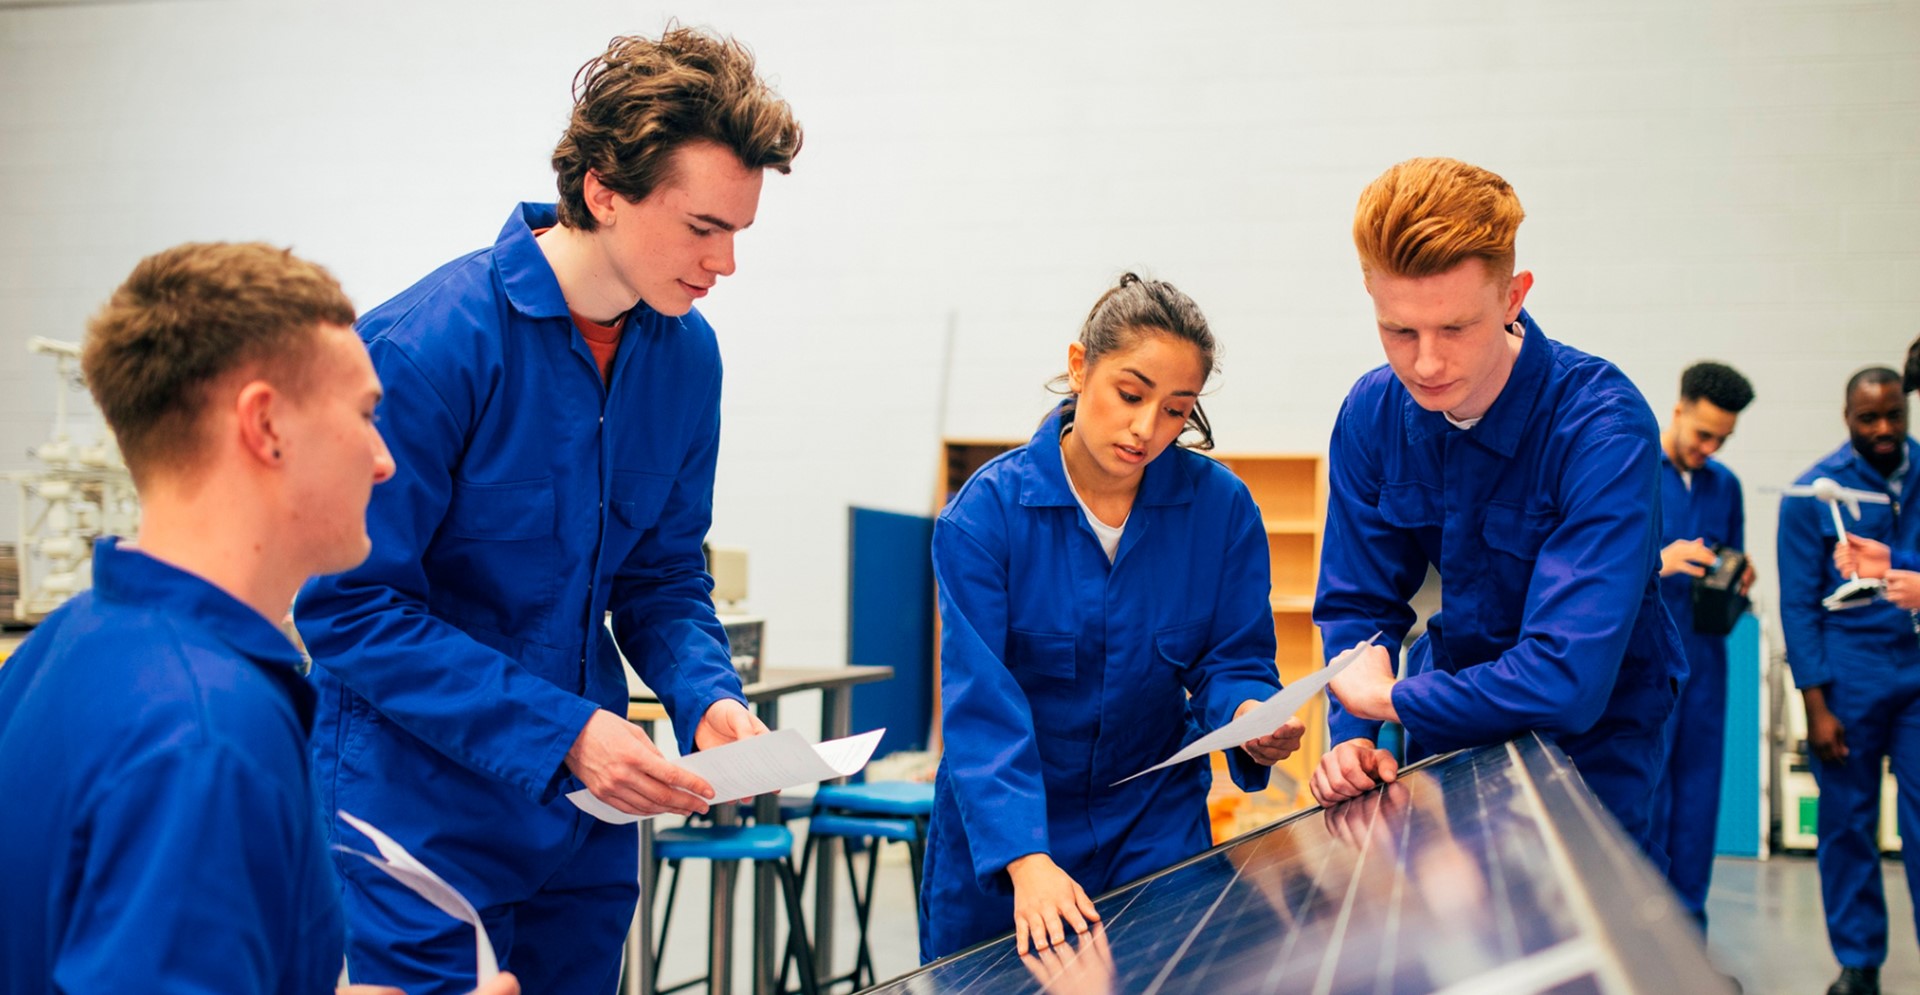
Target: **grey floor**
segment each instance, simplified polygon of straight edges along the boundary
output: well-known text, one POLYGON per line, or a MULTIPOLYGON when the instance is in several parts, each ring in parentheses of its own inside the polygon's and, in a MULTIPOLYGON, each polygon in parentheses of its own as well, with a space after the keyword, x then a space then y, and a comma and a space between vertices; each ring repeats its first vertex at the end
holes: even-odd
MULTIPOLYGON (((1816 868, 1811 857, 1787 856, 1761 861, 1722 857, 1716 861, 1713 888, 1709 895, 1709 951, 1721 968, 1740 979, 1748 993, 1764 995, 1821 995, 1839 970, 1827 942, 1816 868)), ((1916 948, 1913 908, 1901 862, 1882 863, 1889 917, 1888 959, 1882 970, 1883 991, 1920 993, 1920 949, 1916 948)))
MULTIPOLYGON (((1737 977, 1750 995, 1822 995, 1838 970, 1826 941, 1816 869, 1810 857, 1783 856, 1764 861, 1722 858, 1716 862, 1714 886, 1709 902, 1711 956, 1723 970, 1737 977)), ((881 865, 870 942, 879 979, 884 980, 917 967, 917 924, 903 849, 881 865)), ((1914 917, 1901 863, 1892 860, 1883 866, 1889 913, 1889 958, 1881 975, 1885 992, 1920 994, 1920 949, 1916 949, 1914 917)), ((664 959, 663 982, 668 985, 704 972, 706 881, 703 869, 693 867, 681 889, 671 944, 664 959)), ((853 911, 842 884, 836 941, 836 970, 850 969, 854 953, 853 911)), ((736 920, 734 992, 751 992, 745 914, 736 920)), ((742 885, 738 899, 747 902, 751 893, 742 885)))

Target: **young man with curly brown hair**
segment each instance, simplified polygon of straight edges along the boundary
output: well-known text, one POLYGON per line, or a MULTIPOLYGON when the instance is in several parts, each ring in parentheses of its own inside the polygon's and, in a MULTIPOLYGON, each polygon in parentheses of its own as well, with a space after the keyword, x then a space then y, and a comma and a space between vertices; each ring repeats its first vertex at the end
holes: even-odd
MULTIPOLYGON (((493 246, 452 261, 366 316, 357 325, 388 392, 383 408, 399 470, 369 508, 375 553, 362 566, 305 587, 294 615, 313 656, 320 698, 315 767, 325 807, 352 810, 409 847, 447 857, 446 878, 474 901, 508 965, 531 991, 609 991, 638 894, 634 830, 595 821, 564 797, 578 787, 631 814, 704 811, 710 790, 626 721, 622 653, 669 707, 683 753, 766 731, 747 711, 713 607, 700 547, 710 521, 719 425, 720 360, 713 330, 692 305, 735 269, 734 239, 755 221, 764 171, 787 172, 803 138, 788 106, 757 77, 751 55, 738 42, 675 26, 658 38, 620 37, 576 75, 573 116, 553 156, 561 202, 517 206, 493 246)), ((472 938, 458 922, 419 905, 374 869, 343 859, 352 978, 402 986, 412 993, 460 991, 471 985, 472 938)))

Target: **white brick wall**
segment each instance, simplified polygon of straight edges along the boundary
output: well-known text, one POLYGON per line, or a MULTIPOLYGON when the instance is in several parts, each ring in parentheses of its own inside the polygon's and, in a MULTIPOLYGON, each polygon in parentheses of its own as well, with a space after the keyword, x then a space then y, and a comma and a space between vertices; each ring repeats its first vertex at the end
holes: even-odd
MULTIPOLYGON (((938 434, 1024 435, 1040 415, 1078 318, 1121 268, 1140 268, 1181 284, 1207 309, 1224 343, 1224 373, 1209 404, 1225 448, 1320 450, 1345 386, 1379 358, 1346 232, 1358 189, 1389 163, 1418 154, 1454 154, 1504 173, 1530 209, 1520 251, 1539 279, 1532 307, 1550 333, 1621 363, 1665 416, 1680 368, 1714 357, 1746 370, 1761 394, 1726 456, 1750 487, 1783 482, 1844 438, 1838 410, 1843 378, 1866 362, 1897 364, 1920 319, 1920 4, 1822 2, 1523 4, 1510 2, 1166 5, 1143 3, 798 4, 689 2, 678 14, 747 39, 809 128, 795 175, 771 179, 735 276, 709 302, 729 360, 726 432, 715 539, 752 550, 753 605, 771 618, 779 662, 829 663, 844 657, 844 506, 923 510, 933 494, 938 434), (935 411, 947 324, 957 328, 947 411, 935 411)), ((571 71, 614 32, 658 29, 666 12, 622 3, 308 2, 258 0, 0 9, 0 467, 16 465, 42 433, 52 391, 20 346, 33 333, 69 338, 139 255, 187 238, 265 238, 331 265, 366 308, 453 255, 489 241, 515 199, 551 196, 546 159, 565 116, 571 71)), ((1774 501, 1754 496, 1750 544, 1770 576, 1774 501)))

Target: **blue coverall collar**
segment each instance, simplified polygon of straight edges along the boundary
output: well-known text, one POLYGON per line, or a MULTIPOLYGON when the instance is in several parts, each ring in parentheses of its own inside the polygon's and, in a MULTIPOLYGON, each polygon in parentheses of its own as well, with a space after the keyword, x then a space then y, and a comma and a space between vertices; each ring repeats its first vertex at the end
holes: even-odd
MULTIPOLYGON (((1860 454, 1849 438, 1828 462, 1833 470, 1850 469, 1859 480, 1880 490, 1892 493, 1891 481, 1860 454)), ((1920 488, 1920 456, 1920 444, 1911 435, 1905 439, 1905 455, 1902 463, 1901 494, 1903 501, 1910 499, 1920 488)))
POLYGON ((307 695, 292 694, 304 727, 312 727, 313 695, 300 674, 304 660, 281 630, 247 605, 205 579, 136 550, 121 549, 119 537, 107 537, 96 541, 94 553, 94 597, 106 602, 192 620, 197 627, 221 641, 238 654, 256 662, 287 686, 308 689, 307 695))
MULTIPOLYGON (((1077 501, 1063 468, 1060 441, 1064 418, 1073 401, 1069 400, 1060 403, 1045 419, 1028 444, 1029 468, 1022 481, 1020 504, 1026 507, 1077 507, 1077 501)), ((1177 456, 1170 448, 1145 467, 1135 502, 1135 507, 1189 504, 1194 496, 1194 482, 1179 468, 1177 456)))
MULTIPOLYGON (((509 301, 518 312, 533 318, 572 318, 557 279, 536 240, 534 232, 558 225, 557 205, 548 203, 522 202, 508 219, 497 239, 495 249, 495 267, 509 301)), ((634 304, 634 311, 648 309, 645 301, 634 304)))
POLYGON ((570 318, 570 312, 556 276, 536 240, 534 232, 558 225, 557 205, 524 201, 515 210, 501 230, 495 246, 495 270, 503 285, 507 299, 517 311, 531 318, 570 318))
MULTIPOLYGON (((1507 382, 1480 422, 1467 431, 1470 438, 1503 457, 1510 458, 1517 452, 1543 385, 1546 381, 1551 361, 1549 344, 1540 328, 1523 308, 1518 318, 1525 332, 1523 343, 1507 382)), ((1396 385, 1405 396, 1406 429, 1409 442, 1419 443, 1446 432, 1457 431, 1440 412, 1427 411, 1414 402, 1403 386, 1396 385)))

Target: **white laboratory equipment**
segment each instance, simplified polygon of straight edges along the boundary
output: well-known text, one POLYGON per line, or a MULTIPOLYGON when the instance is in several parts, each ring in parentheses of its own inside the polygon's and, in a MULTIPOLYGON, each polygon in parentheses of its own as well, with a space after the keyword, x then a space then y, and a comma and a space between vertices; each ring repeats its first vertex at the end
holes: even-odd
POLYGON ((48 441, 29 450, 33 467, 4 475, 18 490, 18 526, 12 552, 17 572, 10 603, 0 604, 1 614, 16 622, 36 623, 73 595, 90 587, 93 540, 108 535, 131 537, 137 533, 139 512, 137 496, 111 433, 95 420, 92 441, 76 440, 70 426, 69 394, 86 389, 79 370, 80 345, 36 336, 27 342, 28 352, 53 358, 56 380, 54 421, 48 441))

